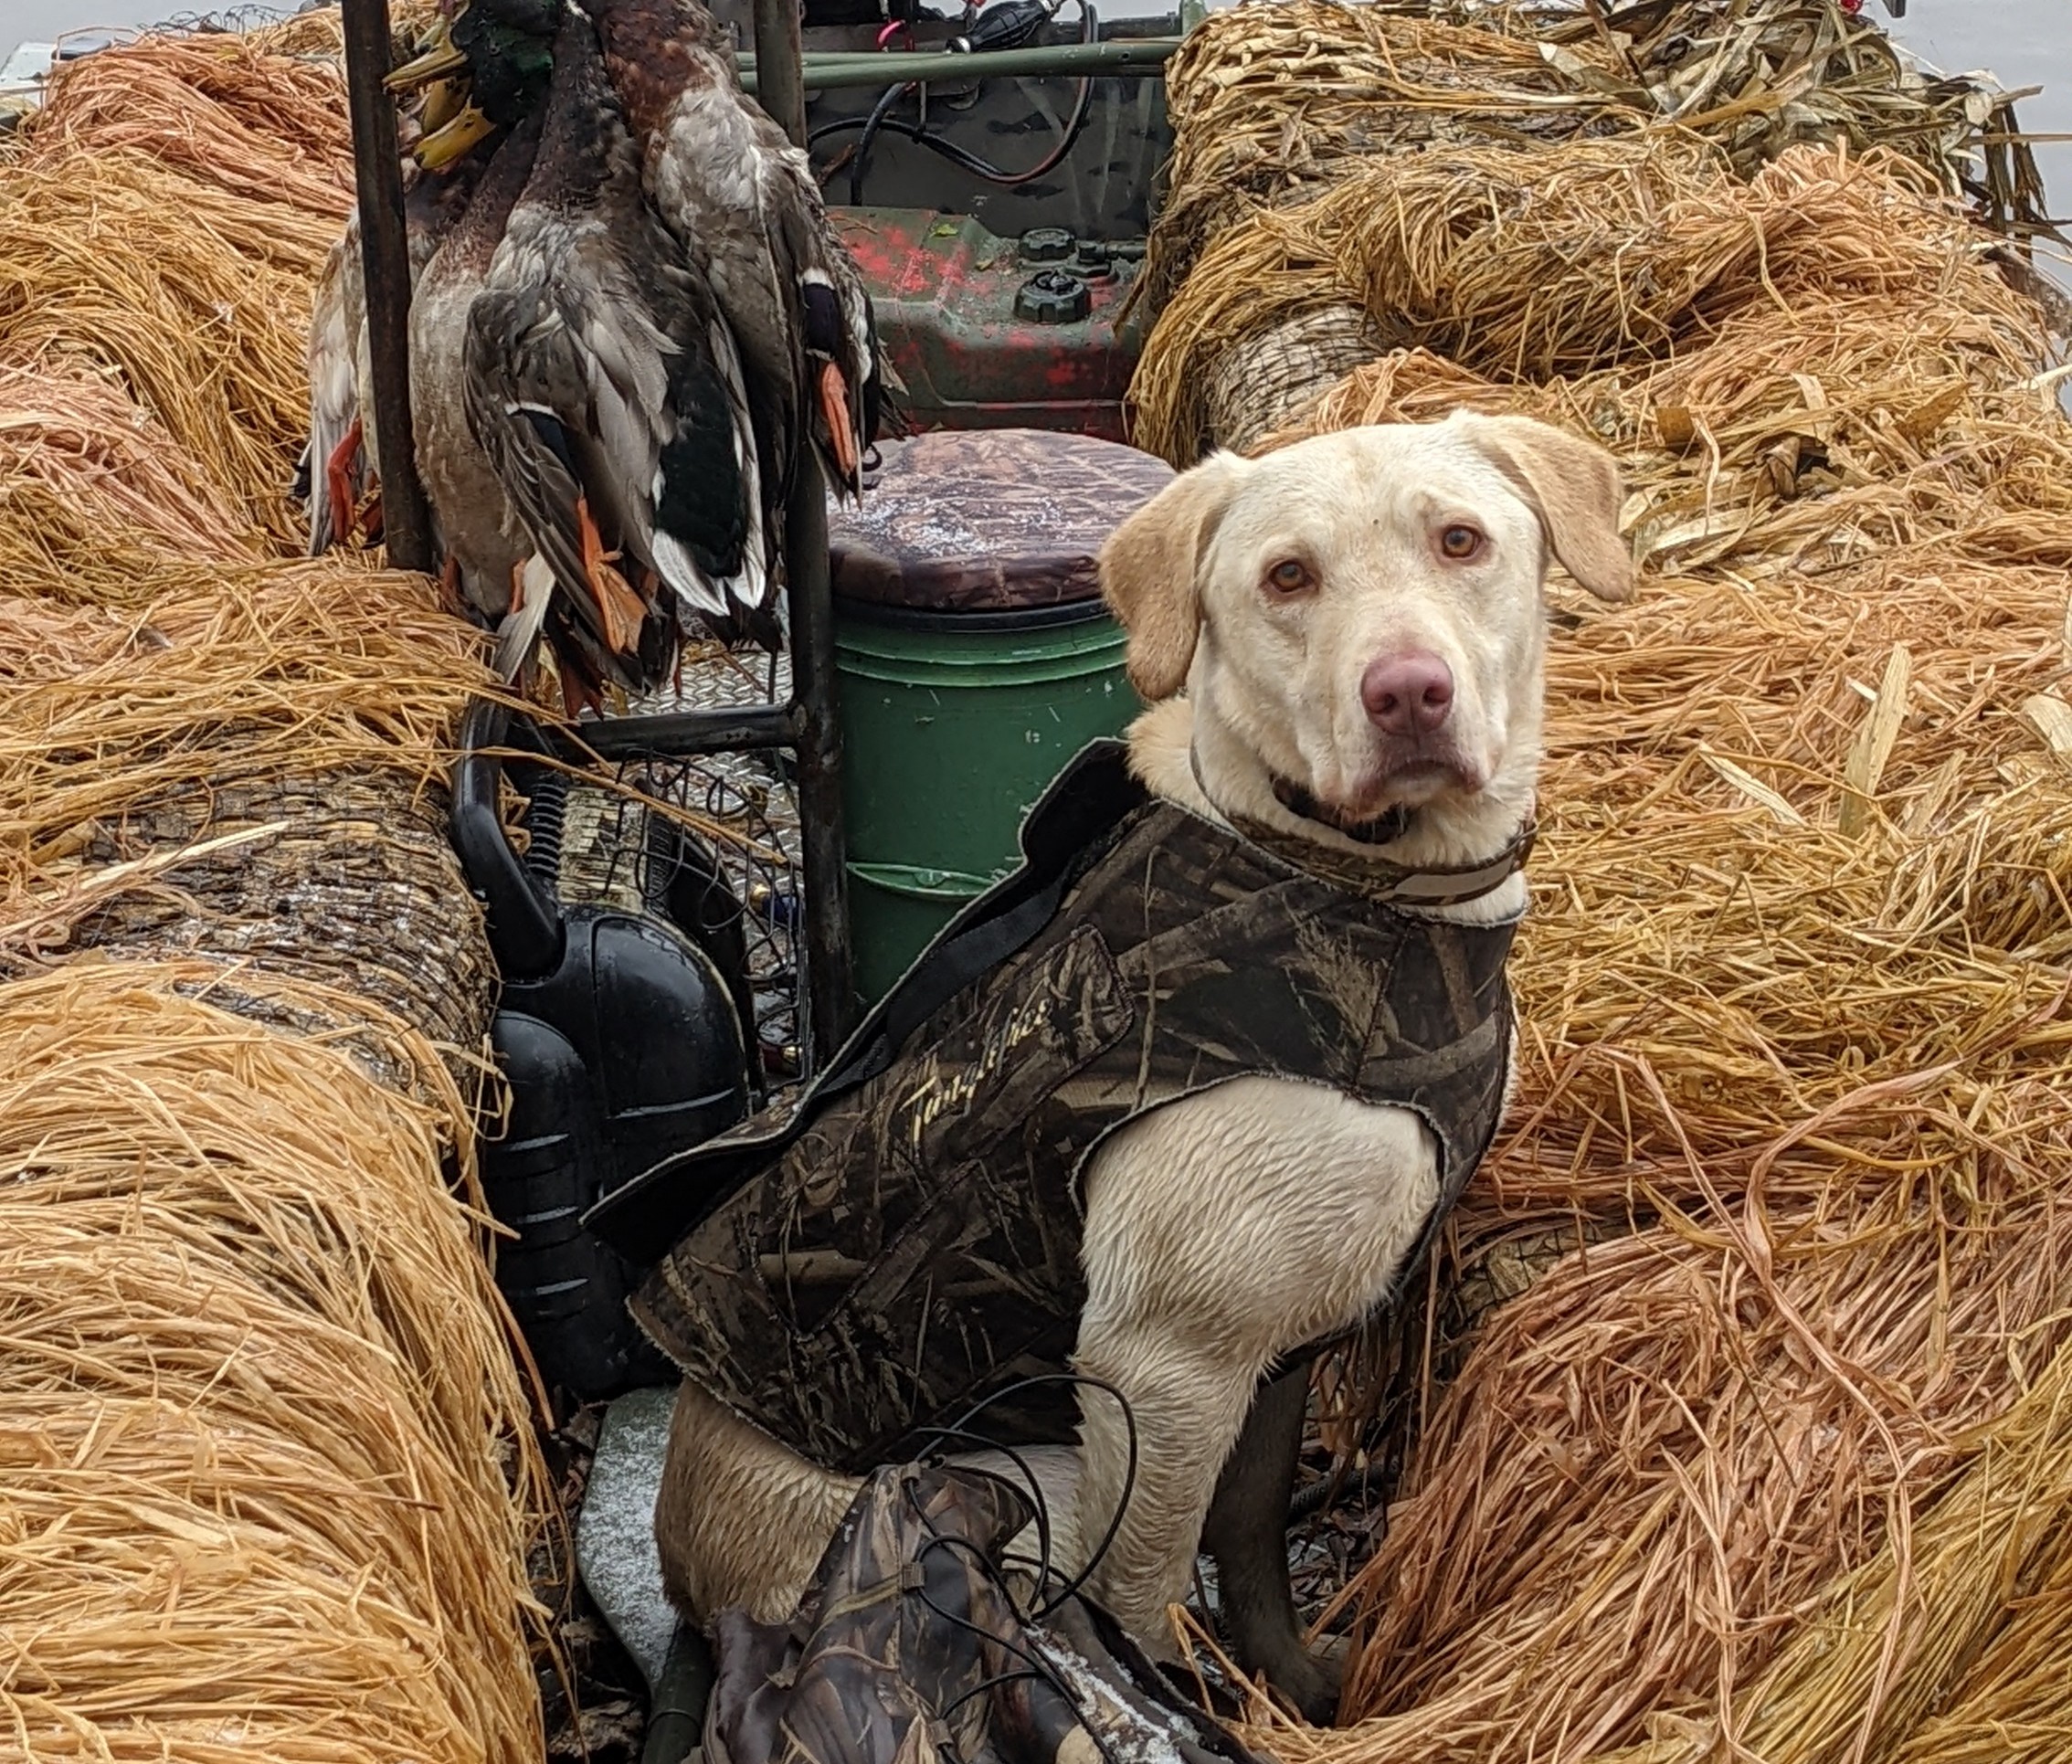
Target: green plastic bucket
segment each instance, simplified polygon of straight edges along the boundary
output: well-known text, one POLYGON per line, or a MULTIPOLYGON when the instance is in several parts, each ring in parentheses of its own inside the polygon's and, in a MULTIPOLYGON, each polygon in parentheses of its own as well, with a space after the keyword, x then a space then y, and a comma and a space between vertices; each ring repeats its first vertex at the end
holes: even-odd
POLYGON ((1022 816, 1069 759, 1091 739, 1119 734, 1141 706, 1125 678, 1125 637, 1098 599, 1025 610, 925 613, 838 600, 836 632, 854 958, 858 988, 872 1003, 890 988, 929 939, 962 905, 1014 866, 1022 816))

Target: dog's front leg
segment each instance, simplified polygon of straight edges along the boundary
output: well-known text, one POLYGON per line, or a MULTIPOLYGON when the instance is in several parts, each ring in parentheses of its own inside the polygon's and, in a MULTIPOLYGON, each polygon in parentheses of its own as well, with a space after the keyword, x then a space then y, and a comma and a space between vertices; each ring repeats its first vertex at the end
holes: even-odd
POLYGON ((1075 1566, 1098 1548, 1113 1525, 1113 1537, 1087 1581, 1087 1590, 1141 1643, 1162 1655, 1173 1652, 1167 1607, 1186 1598, 1205 1517, 1224 1461, 1241 1430, 1261 1368, 1209 1343, 1179 1336, 1160 1320, 1095 1317, 1091 1312, 1083 1326, 1075 1369, 1113 1388, 1128 1406, 1128 1420, 1114 1396, 1094 1387, 1081 1389, 1082 1462, 1073 1532, 1075 1566), (1131 1474, 1131 1421, 1136 1435, 1136 1462, 1131 1474))
POLYGON ((1312 1723, 1329 1724, 1338 1700, 1342 1662, 1329 1652, 1315 1653, 1306 1644, 1289 1579, 1287 1529, 1290 1499, 1303 1438, 1310 1378, 1310 1358, 1306 1356, 1258 1391, 1236 1446, 1224 1467, 1204 1524, 1202 1547, 1215 1559, 1222 1624, 1238 1663, 1248 1672, 1261 1674, 1312 1723))

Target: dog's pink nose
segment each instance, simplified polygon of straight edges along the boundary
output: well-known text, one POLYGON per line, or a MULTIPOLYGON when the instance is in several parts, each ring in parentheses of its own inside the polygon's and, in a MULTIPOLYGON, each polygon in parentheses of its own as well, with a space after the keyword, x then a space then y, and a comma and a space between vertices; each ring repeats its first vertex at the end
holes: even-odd
POLYGON ((1454 679, 1445 661, 1429 651, 1414 650, 1374 660, 1363 672, 1360 690, 1363 704, 1371 722, 1385 734, 1405 736, 1428 735, 1441 727, 1449 716, 1454 696, 1454 679))

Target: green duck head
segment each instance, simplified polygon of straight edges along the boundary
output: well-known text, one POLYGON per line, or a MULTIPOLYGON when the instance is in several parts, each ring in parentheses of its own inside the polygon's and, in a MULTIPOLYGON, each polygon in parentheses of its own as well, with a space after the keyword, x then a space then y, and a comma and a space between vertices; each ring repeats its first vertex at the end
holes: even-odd
POLYGON ((552 75, 554 40, 566 11, 565 0, 463 0, 449 20, 441 20, 421 54, 389 75, 386 83, 394 92, 425 90, 424 118, 428 131, 414 151, 420 164, 433 171, 452 164, 497 130, 511 128, 539 105, 552 75))

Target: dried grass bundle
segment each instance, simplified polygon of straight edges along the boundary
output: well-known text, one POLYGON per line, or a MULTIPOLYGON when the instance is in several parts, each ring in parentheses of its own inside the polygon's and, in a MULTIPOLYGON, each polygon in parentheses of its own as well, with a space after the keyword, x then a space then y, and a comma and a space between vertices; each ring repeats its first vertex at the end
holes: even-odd
POLYGON ((1987 387, 2014 385, 2013 364, 2035 358, 2035 312, 1982 259, 1985 246, 1903 161, 1797 147, 1742 185, 1713 149, 1695 138, 1657 132, 1644 138, 1580 142, 1527 155, 1505 150, 1439 150, 1379 162, 1302 206, 1260 215, 1222 236, 1152 330, 1134 386, 1139 443, 1183 462, 1209 445, 1207 394, 1220 359, 1251 335, 1306 312, 1348 302, 1368 312, 1381 348, 1425 349, 1497 382, 1542 381, 1664 359, 1710 342, 1737 317, 1757 347, 1781 324, 1826 329, 1831 338, 1908 349, 1924 321, 1945 356, 1959 343, 1990 367, 1987 387), (1886 302, 1886 322, 1867 332, 1832 309, 1845 301, 1886 302))
POLYGON ((1639 126, 1644 113, 1625 111, 1546 61, 1531 39, 1430 16, 1426 6, 1344 5, 1330 0, 1251 0, 1203 20, 1168 65, 1165 92, 1176 135, 1166 200, 1153 227, 1144 275, 1134 296, 1158 312, 1179 290, 1200 252, 1219 233, 1250 212, 1313 195, 1374 155, 1433 144, 1541 144, 1570 139, 1587 127, 1639 126))
POLYGON ((9 1647, 2 1719, 10 1747, 36 1759, 360 1764, 367 1759, 534 1761, 544 1747, 529 1645, 539 1623, 524 1566, 545 1505, 543 1472, 474 1214, 447 1189, 441 1162, 469 1156, 470 1111, 421 1040, 365 1005, 265 985, 287 1004, 350 1014, 357 1035, 418 1072, 432 1099, 414 1102, 373 1082, 347 1049, 277 1034, 208 1003, 217 969, 108 964, 8 986, 0 1019, 0 1579, 9 1647))
MULTIPOLYGON (((1971 1462, 1914 1537, 1911 1557, 1894 1546, 1827 1590, 1822 1606, 1750 1695, 1744 1734, 1771 1755, 1824 1764, 1876 1748, 1899 1764, 2041 1764, 2062 1757, 2072 1717, 2072 1675, 2065 1672, 2064 1643, 2072 1610, 2072 1530, 2062 1520, 2072 1503, 2072 1366, 2063 1352, 2011 1413, 1961 1442, 1971 1462)), ((1655 1754, 1661 1764, 1683 1764, 1702 1755, 1703 1727, 1686 1743, 1655 1754)))
POLYGON ((170 170, 134 150, 80 152, 14 167, 0 184, 0 359, 36 365, 75 354, 114 370, 132 396, 211 478, 220 491, 284 547, 294 547, 301 521, 287 493, 308 427, 304 340, 313 278, 338 230, 335 217, 225 192, 170 170))
POLYGON ((255 562, 261 554, 261 539, 211 481, 206 471, 106 374, 79 360, 36 370, 0 364, 0 543, 7 555, 14 592, 44 582, 64 582, 75 569, 109 566, 111 550, 159 549, 196 562, 255 562))
POLYGON ((1168 68, 1168 96, 1176 135, 1169 198, 1155 223, 1140 297, 1160 312, 1217 236, 1261 208, 1304 201, 1380 159, 1432 148, 1532 147, 1673 123, 1712 141, 1742 179, 1796 144, 1841 142, 1858 153, 1886 147, 1917 163, 1950 195, 1975 190, 1988 217, 2019 235, 2043 228, 2042 185, 2006 100, 1968 79, 1926 80, 1903 65, 1881 30, 1831 0, 1696 0, 1615 10, 1524 5, 1450 7, 1451 21, 1391 16, 1397 7, 1254 1, 1208 18, 1168 68))
POLYGON ((464 701, 489 683, 479 634, 440 608, 431 583, 336 563, 266 562, 264 539, 296 540, 284 492, 303 428, 302 330, 311 283, 344 206, 344 129, 336 74, 201 36, 93 58, 69 75, 0 194, 0 1602, 7 1641, 0 1747, 42 1759, 535 1760, 544 1748, 533 1651, 544 1626, 526 1573, 548 1500, 508 1324, 489 1278, 471 1156, 492 973, 480 922, 446 837, 439 778, 464 701))
MULTIPOLYGON (((1423 1468, 1393 1509, 1389 1540, 1359 1587, 1376 1614, 1352 1676, 1352 1695, 1375 1717, 1345 1734, 1274 1733, 1274 1750, 1290 1762, 1584 1758, 1637 1733, 1707 1723, 1721 1710, 1738 1731, 1772 1694, 1762 1679, 1781 1651, 1819 1681, 1813 1646, 1793 1643, 1792 1615, 1824 1604, 1843 1614, 1831 1585, 1881 1560, 1960 1579, 1934 1512, 1915 1516, 1987 1447, 1981 1431, 2015 1406, 2072 1336, 2072 1213, 1996 1183, 1971 1202, 1928 1202, 1901 1180, 1859 1205, 1794 1203, 1710 1210, 1572 1255, 1491 1319, 1427 1433, 1423 1468)), ((1891 1614, 1857 1600, 1848 1641, 1864 1692, 1891 1614)), ((1846 1733, 1867 1707, 1824 1685, 1825 1721, 1846 1733)), ((1980 1628, 2000 1601, 1994 1576, 1971 1574, 1980 1628)), ((1841 1759, 1840 1748, 1759 1747, 1762 1758, 1841 1759)), ((1922 1636, 1895 1663, 1911 1681, 1922 1636)))
MULTIPOLYGON (((322 563, 217 571, 207 582, 169 587, 123 618, 18 621, 38 667, 0 654, 0 673, 16 675, 0 738, 0 963, 19 968, 83 947, 147 955, 194 952, 356 988, 469 1061, 482 1033, 494 981, 479 920, 447 839, 441 776, 466 699, 491 684, 478 632, 444 611, 424 579, 322 563)), ((0 600, 0 645, 12 634, 0 600)))
POLYGON ((134 626, 118 613, 95 606, 67 607, 41 598, 0 596, 0 681, 9 684, 39 679, 53 671, 76 667, 81 654, 109 655, 133 637, 134 626))
MULTIPOLYGON (((91 748, 106 754, 104 787, 118 794, 130 788, 127 761, 157 759, 167 768, 134 782, 144 794, 197 775, 212 735, 227 781, 278 765, 403 767, 414 777, 432 775, 461 706, 492 678, 481 662, 481 633, 442 609, 437 589, 423 577, 317 560, 227 571, 164 572, 113 617, 81 626, 82 641, 35 687, 10 698, 0 755, 0 828, 10 840, 55 826, 61 811, 48 799, 69 771, 86 778, 91 748)), ((48 599, 33 617, 52 617, 48 599)))
POLYGON ((234 32, 186 35, 154 34, 66 64, 58 70, 28 135, 28 163, 48 163, 76 152, 134 151, 201 184, 266 204, 285 204, 336 225, 353 205, 351 143, 341 69, 333 63, 287 56, 234 32))
MULTIPOLYGON (((312 6, 282 18, 269 20, 246 32, 245 38, 256 49, 275 56, 343 58, 344 48, 342 13, 339 5, 312 6)), ((400 51, 417 44, 440 14, 439 0, 399 0, 389 7, 392 37, 400 51)), ((407 55, 400 52, 394 57, 398 65, 407 55)))

